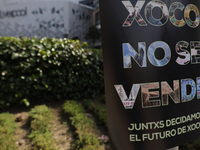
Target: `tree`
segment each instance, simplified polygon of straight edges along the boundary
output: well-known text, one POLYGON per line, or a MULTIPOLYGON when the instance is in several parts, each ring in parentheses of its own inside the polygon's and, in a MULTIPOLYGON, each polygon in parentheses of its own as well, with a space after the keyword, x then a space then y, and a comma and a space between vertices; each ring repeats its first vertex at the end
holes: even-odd
POLYGON ((100 35, 100 30, 98 29, 97 28, 95 25, 93 25, 89 27, 89 29, 88 33, 87 33, 85 38, 87 39, 91 39, 92 41, 92 45, 93 43, 92 47, 96 46, 95 45, 95 41, 99 39, 100 39, 101 33, 100 35))

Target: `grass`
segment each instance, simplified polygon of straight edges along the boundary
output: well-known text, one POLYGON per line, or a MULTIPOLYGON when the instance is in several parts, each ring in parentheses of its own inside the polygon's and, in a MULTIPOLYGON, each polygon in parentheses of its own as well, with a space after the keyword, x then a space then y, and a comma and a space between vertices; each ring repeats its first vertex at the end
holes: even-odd
POLYGON ((33 145, 35 149, 48 150, 55 150, 57 149, 55 141, 55 139, 53 139, 52 135, 49 128, 50 121, 51 121, 53 117, 51 112, 49 108, 45 105, 39 105, 41 106, 37 106, 30 110, 29 116, 31 119, 31 132, 29 136, 32 140, 31 139, 31 144, 33 145))
POLYGON ((101 104, 101 105, 98 103, 93 102, 95 101, 89 100, 84 100, 83 103, 84 107, 89 110, 93 113, 95 114, 95 115, 99 120, 100 124, 103 124, 106 128, 107 126, 107 117, 106 110, 106 106, 105 104, 101 104))
MULTIPOLYGON (((101 144, 96 135, 95 134, 96 127, 95 126, 95 122, 91 119, 87 117, 84 107, 89 110, 99 118, 100 123, 106 126, 107 125, 105 105, 104 100, 100 100, 101 102, 89 100, 84 100, 81 104, 77 101, 67 100, 63 105, 63 109, 68 115, 72 126, 74 126, 76 135, 77 135, 76 146, 77 150, 102 150, 101 144)), ((29 112, 29 116, 31 120, 30 128, 31 132, 28 137, 31 138, 31 143, 34 147, 33 150, 57 150, 56 141, 52 136, 51 130, 49 125, 53 117, 50 109, 45 105, 39 105, 41 106, 36 106, 29 112)), ((14 134, 17 128, 14 115, 7 113, 0 113, 0 150, 18 150, 16 142, 18 140, 14 138, 14 134)), ((200 139, 178 146, 180 150, 200 150, 200 139)), ((63 122, 63 124, 67 124, 67 122, 63 122)))
POLYGON ((76 142, 78 150, 102 150, 101 145, 100 147, 100 142, 94 133, 95 133, 95 124, 93 120, 87 117, 84 108, 76 101, 72 101, 68 100, 63 104, 63 108, 64 110, 70 117, 71 124, 75 127, 76 131, 75 131, 77 135, 78 139, 76 142))
POLYGON ((8 113, 3 113, 1 114, 0 115, 0 150, 16 150, 17 148, 16 143, 16 139, 14 137, 14 133, 17 128, 17 126, 14 120, 15 120, 15 119, 14 115, 12 115, 8 113))

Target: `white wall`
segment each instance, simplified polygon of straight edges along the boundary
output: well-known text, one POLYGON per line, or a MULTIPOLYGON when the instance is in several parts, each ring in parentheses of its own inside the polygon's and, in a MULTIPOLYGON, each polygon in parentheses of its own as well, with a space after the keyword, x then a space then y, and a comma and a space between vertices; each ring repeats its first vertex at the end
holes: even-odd
POLYGON ((31 2, 53 2, 51 1, 60 2, 61 1, 66 2, 70 2, 78 4, 80 0, 0 0, 0 5, 8 5, 16 3, 31 2))
POLYGON ((80 40, 85 40, 84 38, 89 26, 92 22, 92 10, 81 6, 77 4, 66 1, 49 1, 47 0, 26 2, 29 0, 23 0, 23 2, 15 2, 12 0, 12 3, 8 3, 10 0, 4 0, 8 4, 0 5, 0 36, 17 36, 15 37, 24 36, 29 37, 38 36, 39 38, 44 37, 51 37, 62 38, 65 33, 70 38, 78 36, 80 40))
POLYGON ((69 13, 69 23, 70 21, 69 28, 69 38, 72 38, 77 36, 81 39, 84 39, 89 27, 92 23, 92 14, 93 10, 85 8, 86 7, 81 7, 81 9, 80 10, 80 6, 72 3, 69 3, 69 9, 68 7, 69 13))

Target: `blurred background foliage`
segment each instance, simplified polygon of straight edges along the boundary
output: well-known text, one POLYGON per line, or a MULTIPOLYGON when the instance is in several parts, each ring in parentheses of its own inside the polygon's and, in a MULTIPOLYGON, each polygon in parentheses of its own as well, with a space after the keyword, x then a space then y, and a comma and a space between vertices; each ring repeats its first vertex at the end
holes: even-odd
POLYGON ((104 92, 103 69, 102 51, 98 49, 89 49, 87 43, 82 43, 78 40, 48 38, 39 39, 36 37, 32 38, 20 37, 22 38, 8 37, 0 37, 0 108, 11 105, 11 104, 22 103, 29 105, 29 102, 34 103, 60 99, 70 99, 93 98, 104 92))

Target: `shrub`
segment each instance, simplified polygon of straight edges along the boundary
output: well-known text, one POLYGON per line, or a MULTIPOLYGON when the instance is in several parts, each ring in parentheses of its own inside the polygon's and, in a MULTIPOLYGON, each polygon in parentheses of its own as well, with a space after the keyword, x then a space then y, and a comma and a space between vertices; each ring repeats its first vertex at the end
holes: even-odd
POLYGON ((182 150, 199 150, 200 148, 200 139, 190 142, 184 144, 179 146, 179 149, 182 150))
MULTIPOLYGON (((107 119, 106 106, 105 104, 101 104, 101 105, 94 102, 95 101, 89 100, 84 100, 83 103, 84 107, 87 107, 85 108, 93 112, 98 118, 101 124, 105 125, 107 128, 107 119)), ((102 99, 101 97, 100 102, 102 99)))
POLYGON ((63 108, 66 113, 70 116, 75 116, 81 113, 81 114, 84 113, 85 113, 85 112, 84 108, 79 105, 78 101, 77 101, 69 100, 71 101, 67 101, 63 104, 63 108))
POLYGON ((106 102, 105 95, 104 95, 100 97, 100 101, 105 104, 106 102))
POLYGON ((81 44, 79 40, 47 38, 37 39, 39 38, 28 38, 0 37, 0 105, 1 107, 15 103, 31 101, 32 102, 44 101, 52 99, 78 99, 86 97, 95 97, 104 91, 103 78, 103 63, 101 50, 92 49, 88 49, 86 43, 81 44))

